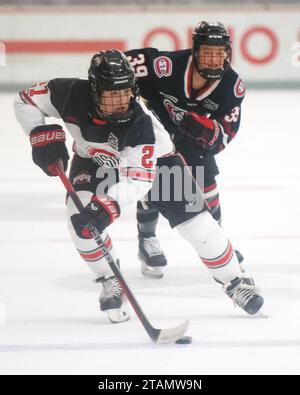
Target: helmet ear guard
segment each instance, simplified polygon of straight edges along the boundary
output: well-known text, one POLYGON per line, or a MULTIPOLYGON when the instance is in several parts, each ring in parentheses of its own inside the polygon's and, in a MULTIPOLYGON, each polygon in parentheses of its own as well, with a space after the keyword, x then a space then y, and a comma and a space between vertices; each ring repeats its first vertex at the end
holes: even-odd
POLYGON ((97 53, 92 57, 88 73, 88 77, 90 84, 92 98, 97 112, 100 117, 110 122, 121 123, 127 122, 133 117, 136 100, 139 94, 134 73, 125 55, 121 51, 115 50, 109 50, 107 51, 101 51, 97 53), (100 104, 100 98, 104 91, 121 91, 130 88, 132 91, 132 96, 130 99, 128 110, 124 112, 114 112, 110 114, 101 111, 100 104))
POLYGON ((231 47, 230 36, 228 32, 222 23, 218 22, 207 22, 203 21, 198 24, 195 28, 193 32, 192 39, 193 44, 192 49, 193 63, 196 69, 201 76, 207 80, 217 80, 222 78, 222 76, 228 68, 230 64, 231 60, 231 47), (201 45, 216 46, 225 46, 225 57, 223 65, 221 68, 214 69, 206 68, 201 68, 198 57, 198 53, 200 49, 201 45))

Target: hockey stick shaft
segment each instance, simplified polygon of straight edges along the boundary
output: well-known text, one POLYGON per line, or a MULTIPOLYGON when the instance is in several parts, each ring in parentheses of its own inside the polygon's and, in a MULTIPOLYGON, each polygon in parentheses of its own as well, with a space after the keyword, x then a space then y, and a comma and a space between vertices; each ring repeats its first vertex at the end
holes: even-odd
MULTIPOLYGON (((135 312, 145 329, 152 341, 156 342, 159 337, 161 330, 153 327, 148 320, 136 299, 126 282, 117 265, 114 261, 108 249, 103 241, 99 232, 93 225, 89 225, 89 229, 93 236, 96 242, 101 248, 103 255, 105 258, 115 276, 120 283, 122 288, 135 312)), ((52 168, 60 178, 66 189, 70 198, 71 198, 80 213, 84 208, 84 207, 73 186, 70 181, 61 167, 59 163, 55 163, 52 168)))

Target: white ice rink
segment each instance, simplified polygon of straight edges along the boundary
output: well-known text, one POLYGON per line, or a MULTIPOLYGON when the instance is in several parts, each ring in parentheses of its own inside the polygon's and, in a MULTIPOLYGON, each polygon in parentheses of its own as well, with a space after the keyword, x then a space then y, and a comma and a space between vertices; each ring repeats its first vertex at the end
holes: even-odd
POLYGON ((159 235, 169 261, 163 280, 151 280, 142 277, 136 255, 137 249, 135 209, 128 210, 109 230, 120 258, 124 275, 152 324, 162 328, 178 324, 188 317, 191 321, 188 335, 193 336, 193 344, 186 346, 173 344, 161 346, 152 344, 133 311, 131 322, 115 325, 109 324, 104 314, 98 311, 98 286, 92 282, 93 276, 70 242, 65 219, 64 202, 65 191, 59 180, 47 177, 32 163, 29 143, 15 120, 12 107, 13 94, 0 94, 0 186, 1 190, 0 219, 0 307, 6 311, 6 323, 0 312, 0 374, 261 374, 300 374, 300 168, 299 164, 300 134, 299 121, 300 91, 249 91, 244 103, 241 128, 235 140, 218 158, 222 175, 218 178, 223 210, 223 224, 235 247, 245 255, 247 272, 253 275, 265 298, 264 312, 269 318, 252 317, 235 307, 218 285, 214 283, 190 246, 168 227, 166 221, 160 220, 159 235))

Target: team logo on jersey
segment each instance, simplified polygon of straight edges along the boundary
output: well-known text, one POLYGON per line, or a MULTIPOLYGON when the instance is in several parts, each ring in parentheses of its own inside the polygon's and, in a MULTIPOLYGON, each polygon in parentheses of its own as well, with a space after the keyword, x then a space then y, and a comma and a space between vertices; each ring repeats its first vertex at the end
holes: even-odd
POLYGON ((246 88, 241 78, 238 78, 234 86, 234 95, 238 98, 240 98, 244 96, 245 94, 246 88))
POLYGON ((170 58, 166 56, 160 56, 154 60, 154 70, 156 74, 159 78, 166 77, 170 76, 172 73, 172 62, 170 58))
POLYGON ((111 131, 108 138, 108 143, 109 143, 111 147, 118 151, 119 149, 118 139, 111 131))
POLYGON ((92 182, 91 181, 91 176, 87 171, 86 173, 85 171, 80 173, 75 177, 74 177, 73 181, 73 185, 79 185, 92 182))
POLYGON ((91 147, 88 147, 87 152, 91 159, 100 166, 111 167, 118 167, 120 159, 119 156, 115 153, 107 149, 91 147))
POLYGON ((163 103, 171 118, 175 123, 177 123, 181 122, 186 111, 176 106, 168 99, 164 99, 163 103))

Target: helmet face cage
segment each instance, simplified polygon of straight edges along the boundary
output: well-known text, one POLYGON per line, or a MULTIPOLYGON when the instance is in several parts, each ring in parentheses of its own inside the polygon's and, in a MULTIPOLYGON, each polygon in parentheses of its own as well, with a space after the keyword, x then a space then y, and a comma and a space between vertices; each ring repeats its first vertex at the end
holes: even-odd
POLYGON ((130 109, 131 106, 134 105, 134 95, 133 88, 126 88, 128 89, 114 90, 105 90, 101 92, 99 99, 99 105, 97 109, 102 118, 110 121, 111 122, 125 122, 129 120, 133 114, 130 109))
POLYGON ((193 59, 193 63, 198 73, 206 80, 216 80, 221 79, 226 70, 229 66, 231 61, 231 48, 230 37, 223 24, 216 22, 212 23, 208 22, 200 22, 194 30, 192 39, 193 41, 192 53, 193 59), (203 52, 206 52, 201 49, 201 45, 212 46, 213 56, 216 62, 221 59, 223 60, 223 64, 216 68, 202 67, 205 62, 205 54, 203 57, 203 52), (219 51, 217 48, 218 46, 222 47, 219 51))
POLYGON ((134 114, 136 99, 138 95, 138 91, 134 74, 127 59, 123 53, 117 50, 111 50, 109 51, 101 51, 93 56, 88 74, 91 89, 91 93, 97 114, 103 119, 115 123, 121 123, 128 122, 134 114))

